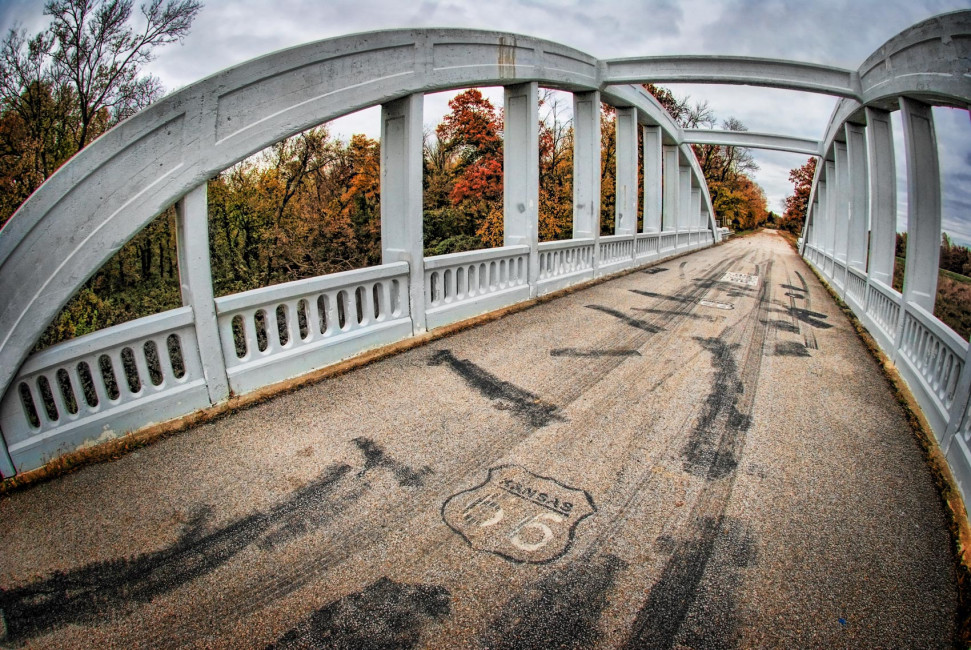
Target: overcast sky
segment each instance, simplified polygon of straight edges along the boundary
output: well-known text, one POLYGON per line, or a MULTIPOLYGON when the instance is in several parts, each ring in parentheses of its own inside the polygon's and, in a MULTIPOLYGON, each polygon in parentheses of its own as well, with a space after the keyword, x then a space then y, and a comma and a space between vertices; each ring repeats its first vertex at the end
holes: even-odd
MULTIPOLYGON (((602 58, 668 54, 720 54, 776 57, 856 69, 869 54, 909 25, 939 13, 971 8, 971 0, 685 0, 499 0, 481 1, 449 0, 208 0, 183 44, 164 47, 149 68, 170 92, 229 66, 286 47, 356 32, 401 27, 463 27, 507 31, 554 40, 602 58)), ((708 100, 718 118, 737 117, 751 130, 821 139, 836 100, 823 95, 739 86, 684 86, 670 86, 679 95, 690 95, 693 100, 708 100)), ((971 245, 971 122, 967 111, 935 108, 944 192, 944 230, 971 245)), ((806 162, 804 155, 755 151, 760 170, 754 176, 766 191, 770 209, 780 213, 782 199, 793 190, 787 178, 789 169, 806 162)), ((18 22, 33 33, 47 25, 39 0, 0 0, 0 27, 4 32, 18 22)), ((339 120, 333 129, 345 136, 360 130, 375 138, 379 130, 377 110, 339 120)), ((434 122, 446 109, 447 95, 426 100, 426 122, 434 122)), ((907 194, 901 181, 898 220, 903 227, 907 194)), ((489 95, 501 99, 501 91, 489 95)))

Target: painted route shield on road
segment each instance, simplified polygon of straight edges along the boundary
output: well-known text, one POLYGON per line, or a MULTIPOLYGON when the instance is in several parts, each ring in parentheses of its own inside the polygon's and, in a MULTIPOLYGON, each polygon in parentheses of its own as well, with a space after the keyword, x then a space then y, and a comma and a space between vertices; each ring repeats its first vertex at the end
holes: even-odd
POLYGON ((442 505, 442 516, 447 525, 466 540, 474 549, 490 552, 517 562, 542 563, 550 562, 562 556, 570 548, 578 523, 597 511, 592 499, 586 491, 567 486, 554 479, 537 475, 515 464, 491 468, 485 482, 474 488, 453 495, 442 505))

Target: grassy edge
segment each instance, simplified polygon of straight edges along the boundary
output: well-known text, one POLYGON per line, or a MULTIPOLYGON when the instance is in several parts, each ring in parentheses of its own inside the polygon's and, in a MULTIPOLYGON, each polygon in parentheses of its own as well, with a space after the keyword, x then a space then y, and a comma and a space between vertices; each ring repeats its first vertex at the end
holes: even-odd
POLYGON ((115 439, 68 453, 51 460, 41 467, 0 481, 0 498, 58 478, 90 465, 119 460, 124 456, 159 441, 231 415, 274 398, 352 371, 401 353, 528 309, 566 295, 688 255, 702 249, 694 249, 629 269, 625 269, 497 310, 425 332, 401 341, 366 351, 344 361, 238 396, 233 396, 227 401, 177 418, 129 432, 115 439))
MULTIPOLYGON (((955 647, 971 648, 971 529, 965 503, 945 457, 940 448, 927 420, 906 383, 888 356, 884 353, 853 311, 839 296, 825 279, 809 263, 804 264, 816 277, 834 300, 880 368, 884 377, 894 394, 921 449, 937 489, 945 513, 952 542, 958 595, 958 607, 955 624, 955 647)), ((787 232, 786 239, 798 253, 796 237, 787 232)))

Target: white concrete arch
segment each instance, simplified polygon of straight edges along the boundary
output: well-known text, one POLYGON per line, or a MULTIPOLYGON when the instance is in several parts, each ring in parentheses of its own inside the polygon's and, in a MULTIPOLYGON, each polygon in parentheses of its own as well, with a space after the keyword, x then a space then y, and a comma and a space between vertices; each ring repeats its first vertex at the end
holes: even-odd
POLYGON ((941 232, 941 184, 932 106, 939 105, 966 108, 971 105, 971 10, 939 15, 912 26, 885 43, 859 67, 861 96, 842 98, 834 108, 819 151, 822 158, 814 177, 801 252, 858 316, 902 374, 926 416, 964 494, 971 488, 971 353, 968 343, 933 315, 938 279, 938 260, 941 232), (902 154, 906 161, 908 197, 908 240, 902 293, 892 289, 897 208, 895 158, 902 154), (904 134, 904 151, 895 153, 890 118, 891 111, 899 111, 904 134))
POLYGON ((605 61, 604 82, 609 83, 701 83, 762 86, 856 98, 861 97, 861 87, 858 73, 837 67, 778 59, 734 56, 678 55, 613 59, 605 61))
POLYGON ((744 131, 733 131, 713 129, 684 129, 685 143, 741 147, 783 151, 811 155, 819 155, 820 143, 815 140, 775 134, 744 131))
MULTIPOLYGON (((535 98, 537 84, 604 98, 641 124, 656 126, 666 142, 679 146, 683 139, 679 128, 661 106, 641 88, 603 85, 597 59, 559 44, 518 35, 469 30, 391 30, 330 39, 273 53, 218 73, 169 96, 117 126, 69 161, 29 198, 2 230, 0 245, 0 394, 6 394, 16 374, 54 372, 38 361, 23 365, 37 338, 81 284, 158 214, 175 203, 180 212, 180 269, 186 306, 142 332, 159 346, 161 325, 192 338, 192 355, 198 355, 198 375, 179 388, 193 397, 178 397, 170 385, 167 400, 178 403, 154 419, 185 407, 224 400, 232 385, 249 386, 241 376, 229 376, 219 356, 218 304, 214 310, 207 261, 200 266, 190 260, 208 258, 192 241, 205 238, 205 184, 211 176, 272 143, 342 115, 379 104, 385 108, 389 138, 400 155, 384 157, 389 190, 404 193, 414 179, 415 116, 420 134, 420 109, 411 100, 427 92, 484 85, 503 85, 518 98, 535 98), (401 163, 401 174, 389 168, 401 163)), ((7 404, 1 418, 6 446, 0 444, 0 473, 7 475, 17 467, 33 467, 58 449, 56 437, 84 418, 77 415, 11 435, 10 418, 22 418, 25 405, 7 404)), ((593 272, 600 273, 634 263, 640 246, 643 260, 652 255, 650 242, 635 242, 636 188, 627 188, 619 240, 593 238, 593 272)), ((700 169, 687 149, 678 165, 703 199, 695 217, 678 219, 677 236, 667 236, 672 252, 716 240, 713 212, 700 169), (703 216, 708 234, 704 242, 698 234, 703 216)), ((418 263, 422 251, 411 251, 414 227, 395 228, 409 242, 383 242, 386 262, 407 261, 412 307, 422 298, 423 272, 434 283, 435 269, 418 263)), ((528 296, 542 289, 540 265, 590 252, 539 249, 529 226, 513 239, 529 245, 529 258, 505 260, 501 266, 528 264, 528 296)), ((128 418, 112 422, 129 429, 144 424, 135 415, 145 390, 120 399, 128 418)), ((515 174, 519 202, 529 205, 530 177, 515 174)), ((507 163, 531 158, 519 142, 510 142, 507 163)), ((403 280, 384 276, 373 280, 375 293, 403 280)), ((63 365, 70 355, 59 349, 43 358, 63 365)), ((424 328, 424 305, 420 310, 409 327, 424 328)), ((73 355, 89 354, 87 365, 95 364, 94 349, 72 350, 73 355)), ((59 370, 75 376, 80 367, 77 360, 59 370)), ((224 312, 247 301, 221 301, 224 312)), ((113 337, 112 355, 126 351, 113 337)), ((513 119, 529 125, 529 110, 513 119)), ((401 274, 395 264, 386 264, 389 273, 401 274)), ((623 172, 630 178, 630 162, 625 158, 623 172)), ((509 234, 520 226, 509 223, 509 234)))
MULTIPOLYGON (((922 101, 967 105, 971 12, 957 12, 926 21, 892 39, 856 72, 806 63, 733 57, 657 57, 603 61, 559 44, 518 35, 471 30, 395 30, 351 35, 276 52, 213 75, 166 98, 111 130, 67 163, 27 200, 0 233, 0 428, 0 471, 5 477, 92 439, 101 424, 125 430, 213 404, 229 395, 303 372, 383 342, 591 278, 719 240, 706 184, 687 136, 644 88, 626 82, 700 81, 759 85, 827 93, 842 97, 820 150, 833 158, 820 167, 830 191, 813 191, 813 203, 829 215, 859 213, 866 200, 846 192, 860 183, 862 130, 854 126, 895 101, 909 107, 921 152, 934 131, 926 126, 922 101), (206 181, 213 175, 274 142, 342 115, 375 105, 382 106, 382 196, 383 253, 384 265, 212 300, 206 241, 206 181), (420 166, 421 94, 480 85, 506 86, 508 138, 505 247, 422 260, 420 244, 420 166), (25 358, 45 327, 86 279, 158 214, 175 203, 179 211, 180 266, 185 307, 25 358), (587 157, 574 163, 590 180, 575 187, 575 239, 538 245, 536 234, 535 101, 539 84, 575 92, 575 105, 586 111, 576 130, 587 157), (40 424, 23 424, 25 407, 10 388, 16 377, 19 391, 64 372, 78 386, 81 364, 93 369, 102 359, 141 355, 141 347, 165 347, 166 336, 182 336, 186 369, 158 386, 134 388, 79 413, 54 391, 56 417, 38 413, 40 424), (249 337, 255 311, 289 309, 327 295, 331 304, 357 295, 359 322, 302 339, 289 321, 290 336, 257 353, 234 357, 231 319, 244 317, 249 337), (617 233, 600 238, 593 201, 599 201, 599 101, 618 108, 617 233), (637 231, 637 130, 645 137, 645 233, 637 231)), ((860 242, 852 224, 843 240, 832 220, 817 219, 814 207, 807 233, 826 238, 830 273, 838 267, 847 283, 858 251, 835 251, 834 242, 860 242)), ((734 134, 732 144, 755 142, 799 148, 812 145, 778 136, 734 134)), ((966 402, 971 371, 962 371, 963 388, 955 393, 966 402)))
MULTIPOLYGON (((600 86, 600 69, 596 58, 558 44, 522 36, 467 30, 396 30, 354 35, 283 50, 222 71, 161 100, 110 131, 72 159, 31 196, 3 229, 0 243, 0 389, 4 389, 40 333, 81 283, 155 216, 216 173, 276 141, 336 117, 413 94, 479 85, 503 85, 533 81, 568 90, 597 90, 600 86)), ((679 138, 677 127, 658 106, 635 99, 641 110, 652 117, 673 140, 679 138)))

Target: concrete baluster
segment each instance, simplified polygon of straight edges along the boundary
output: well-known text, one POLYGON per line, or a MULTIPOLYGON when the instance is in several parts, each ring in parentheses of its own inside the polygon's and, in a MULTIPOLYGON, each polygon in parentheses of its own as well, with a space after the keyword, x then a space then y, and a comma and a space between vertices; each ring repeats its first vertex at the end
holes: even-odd
POLYGON ((642 126, 643 136, 644 200, 643 233, 653 233, 660 232, 662 220, 662 138, 660 126, 642 126))
POLYGON ((538 199, 539 193, 538 86, 536 82, 505 87, 504 97, 504 245, 526 245, 530 247, 528 267, 528 280, 531 298, 536 296, 539 271, 538 256, 538 199))
POLYGON ((181 294, 183 305, 192 307, 194 325, 210 401, 214 404, 229 399, 230 389, 216 313, 212 282, 208 227, 207 184, 204 183, 193 190, 176 203, 177 221, 176 233, 181 294))
POLYGON ((868 207, 870 226, 870 237, 868 263, 868 277, 891 287, 895 259, 896 207, 896 177, 893 140, 889 111, 866 107, 867 126, 866 132, 868 159, 868 207))
POLYGON ((907 251, 903 293, 905 304, 917 304, 929 312, 933 312, 937 287, 941 230, 941 190, 936 138, 933 118, 930 106, 914 100, 901 97, 900 104, 903 126, 907 167, 908 209, 908 232, 907 251))
POLYGON ((423 94, 416 93, 382 106, 381 130, 381 216, 382 262, 386 264, 401 261, 409 263, 409 305, 413 330, 416 334, 426 330, 423 243, 423 94))

